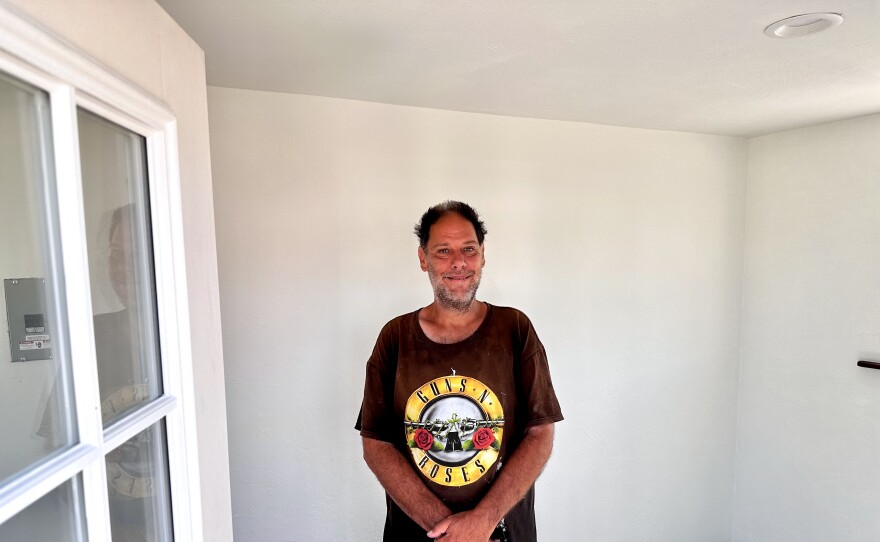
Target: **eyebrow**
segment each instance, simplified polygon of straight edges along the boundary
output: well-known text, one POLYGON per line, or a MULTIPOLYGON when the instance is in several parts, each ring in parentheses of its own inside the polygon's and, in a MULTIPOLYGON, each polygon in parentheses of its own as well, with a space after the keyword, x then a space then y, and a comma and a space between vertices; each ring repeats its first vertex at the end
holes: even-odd
MULTIPOLYGON (((437 244, 433 244, 429 243, 429 248, 441 248, 451 246, 451 244, 447 242, 438 242, 437 244)), ((471 240, 465 241, 460 244, 464 245, 475 245, 479 246, 481 244, 475 239, 471 240)))
MULTIPOLYGON (((453 247, 448 243, 439 243, 435 245, 428 245, 427 251, 432 252, 436 250, 440 250, 446 248, 450 249, 453 247)), ((480 247, 481 245, 476 241, 466 241, 460 245, 460 248, 480 247)))

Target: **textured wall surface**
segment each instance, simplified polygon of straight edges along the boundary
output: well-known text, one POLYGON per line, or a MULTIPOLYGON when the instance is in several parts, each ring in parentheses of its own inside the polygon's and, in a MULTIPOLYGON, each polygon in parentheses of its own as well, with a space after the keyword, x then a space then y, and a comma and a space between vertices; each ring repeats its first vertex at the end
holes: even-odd
POLYGON ((743 346, 740 395, 734 534, 736 542, 874 542, 880 539, 880 464, 876 461, 880 442, 880 372, 856 367, 857 359, 880 359, 880 214, 876 213, 880 195, 880 153, 880 116, 876 115, 751 140, 750 153, 743 320, 743 346))
POLYGON ((472 202, 487 220, 486 263, 480 297, 496 304, 517 306, 529 314, 547 348, 558 393, 567 419, 558 426, 556 451, 537 486, 541 540, 724 540, 729 538, 734 452, 746 143, 741 139, 457 113, 339 100, 208 87, 227 382, 235 539, 242 541, 379 539, 385 509, 380 488, 361 460, 360 437, 352 428, 361 400, 365 361, 385 320, 431 302, 429 282, 418 267, 412 225, 429 205, 450 197, 472 202))

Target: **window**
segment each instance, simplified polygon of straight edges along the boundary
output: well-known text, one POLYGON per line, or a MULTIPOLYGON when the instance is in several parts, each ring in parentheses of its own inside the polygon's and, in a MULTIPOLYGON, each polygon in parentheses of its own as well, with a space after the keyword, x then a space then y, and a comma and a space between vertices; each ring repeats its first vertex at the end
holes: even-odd
POLYGON ((176 158, 176 134, 173 114, 156 100, 0 6, 0 214, 5 220, 0 232, 0 325, 7 324, 10 334, 0 342, 0 541, 61 540, 201 540, 194 412, 176 158))

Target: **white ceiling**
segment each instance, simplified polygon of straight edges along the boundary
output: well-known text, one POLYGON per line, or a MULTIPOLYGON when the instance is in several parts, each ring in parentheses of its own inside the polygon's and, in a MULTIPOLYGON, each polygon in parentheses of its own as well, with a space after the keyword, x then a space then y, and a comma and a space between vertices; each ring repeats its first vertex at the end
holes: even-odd
POLYGON ((208 85, 324 96, 462 111, 691 132, 751 136, 880 111, 880 1, 863 0, 406 0, 157 0, 206 51, 208 85), (778 18, 819 11, 839 12, 846 18, 844 24, 820 34, 789 40, 767 38, 762 30, 778 18))

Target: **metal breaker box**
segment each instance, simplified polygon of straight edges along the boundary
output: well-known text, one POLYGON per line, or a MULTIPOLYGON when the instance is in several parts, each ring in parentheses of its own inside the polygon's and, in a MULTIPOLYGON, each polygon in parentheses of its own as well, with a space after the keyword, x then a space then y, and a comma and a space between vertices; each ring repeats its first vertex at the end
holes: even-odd
POLYGON ((12 362, 52 359, 52 341, 46 294, 45 278, 19 278, 17 279, 4 279, 4 285, 11 358, 12 362))

